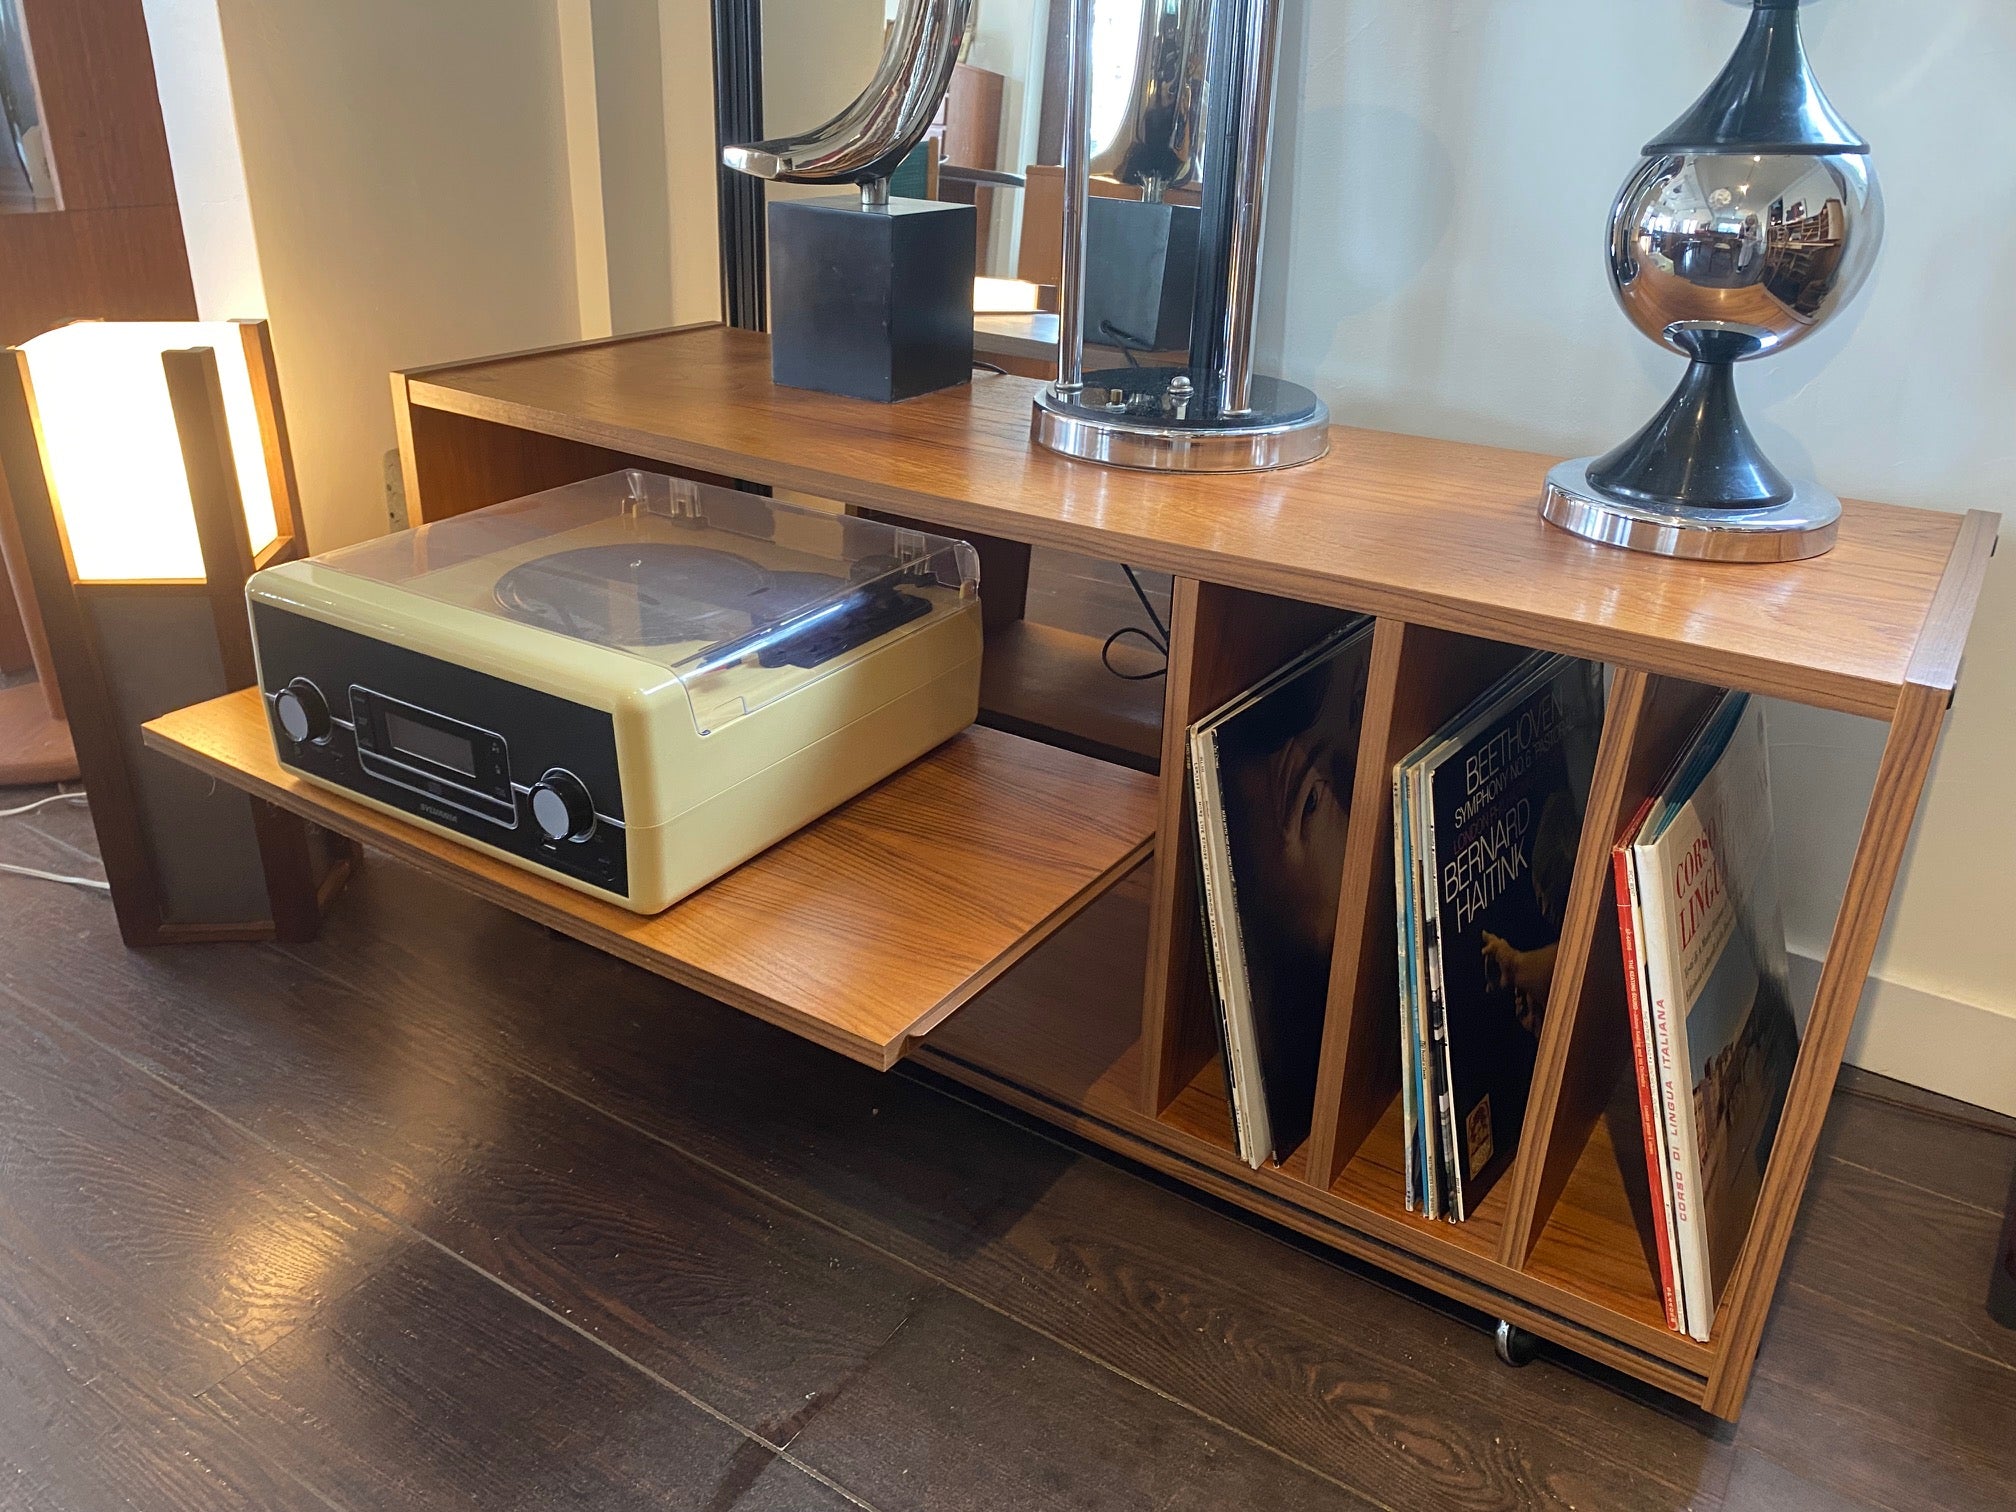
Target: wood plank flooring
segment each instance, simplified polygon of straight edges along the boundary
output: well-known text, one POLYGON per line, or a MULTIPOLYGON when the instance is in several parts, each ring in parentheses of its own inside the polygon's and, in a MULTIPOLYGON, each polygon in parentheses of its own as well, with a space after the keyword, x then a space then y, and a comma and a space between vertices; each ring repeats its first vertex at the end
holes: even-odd
MULTIPOLYGON (((1495 1363, 1483 1320, 1049 1133, 923 1074, 878 1075, 373 857, 312 945, 123 950, 102 897, 0 875, 0 1508, 672 1507, 763 1512, 1278 1508, 1885 1509, 2008 1507, 2016 1480, 2016 1339, 1985 1316, 1986 1271, 2016 1162, 2016 1133, 1875 1095, 1839 1093, 1743 1423, 1734 1429, 1556 1352, 1522 1372, 1495 1363)), ((93 866, 88 816, 67 806, 0 823, 0 859, 72 872, 93 866)), ((1098 908, 1074 925, 1078 949, 1112 925, 1098 908)))

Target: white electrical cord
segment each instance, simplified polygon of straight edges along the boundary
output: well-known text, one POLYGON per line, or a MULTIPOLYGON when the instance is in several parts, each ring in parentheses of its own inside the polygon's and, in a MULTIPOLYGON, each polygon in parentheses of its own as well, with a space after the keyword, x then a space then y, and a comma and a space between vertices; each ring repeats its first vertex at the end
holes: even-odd
POLYGON ((82 790, 77 791, 62 792, 13 808, 0 810, 0 818, 9 818, 22 816, 59 803, 71 802, 84 803, 88 801, 87 796, 82 790))
MULTIPOLYGON (((23 877, 73 886, 110 895, 110 884, 101 880, 57 873, 35 868, 0 862, 0 872, 23 877)), ((0 818, 11 818, 26 815, 56 804, 69 802, 88 803, 87 795, 80 790, 60 793, 16 807, 0 811, 0 818)))
POLYGON ((54 873, 32 868, 0 862, 0 872, 38 880, 70 885, 110 895, 110 884, 96 879, 54 873))

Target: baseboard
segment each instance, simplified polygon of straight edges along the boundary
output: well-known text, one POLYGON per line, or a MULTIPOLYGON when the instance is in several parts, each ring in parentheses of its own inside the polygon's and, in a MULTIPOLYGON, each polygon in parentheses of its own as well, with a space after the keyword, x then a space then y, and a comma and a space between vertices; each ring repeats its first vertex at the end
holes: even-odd
MULTIPOLYGON (((1865 1070, 2007 1115, 2016 1117, 2016 1016, 1873 976, 1867 981, 1845 1060, 1865 1070)), ((1820 971, 1819 960, 1795 952, 1789 959, 1794 1001, 1812 1001, 1820 971)))

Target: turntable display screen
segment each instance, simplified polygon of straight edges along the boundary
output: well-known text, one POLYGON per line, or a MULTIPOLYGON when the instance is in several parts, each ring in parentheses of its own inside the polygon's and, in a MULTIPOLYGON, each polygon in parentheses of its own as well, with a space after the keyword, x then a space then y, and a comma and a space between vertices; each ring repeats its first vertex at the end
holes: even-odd
POLYGON ((416 757, 471 777, 477 776, 474 744, 467 739, 387 710, 384 715, 386 734, 395 750, 403 754, 416 757))

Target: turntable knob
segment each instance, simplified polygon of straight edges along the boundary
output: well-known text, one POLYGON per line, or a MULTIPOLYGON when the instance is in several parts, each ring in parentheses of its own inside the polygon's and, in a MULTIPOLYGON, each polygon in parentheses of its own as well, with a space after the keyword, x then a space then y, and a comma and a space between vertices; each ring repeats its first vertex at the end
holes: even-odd
POLYGON ((297 744, 320 744, 328 739, 332 726, 329 708, 319 688, 307 678, 295 678, 275 696, 274 704, 279 723, 289 738, 297 744))
POLYGON ((586 840, 595 828, 596 816, 592 797, 580 779, 567 770, 555 768, 546 772, 530 794, 530 804, 534 821, 542 832, 554 842, 586 840))

